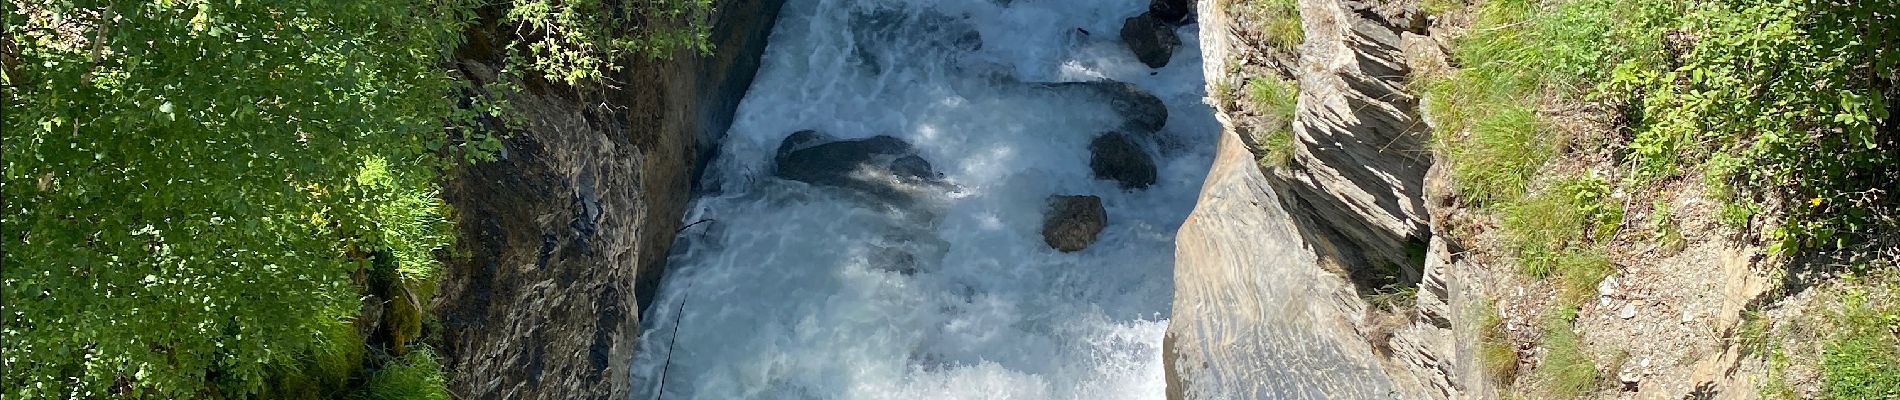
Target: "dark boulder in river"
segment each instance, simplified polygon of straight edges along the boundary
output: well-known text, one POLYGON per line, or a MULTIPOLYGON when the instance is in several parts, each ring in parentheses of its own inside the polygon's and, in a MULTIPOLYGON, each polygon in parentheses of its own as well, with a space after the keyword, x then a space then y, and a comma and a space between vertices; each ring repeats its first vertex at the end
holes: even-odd
POLYGON ((1181 46, 1181 42, 1174 31, 1172 26, 1149 12, 1126 19, 1120 33, 1122 39, 1140 62, 1152 68, 1160 68, 1167 65, 1175 49, 1181 46))
POLYGON ((1193 20, 1194 12, 1194 2, 1189 0, 1154 0, 1150 3, 1149 14, 1162 21, 1174 25, 1185 25, 1193 20))
POLYGON ((1040 86, 1068 96, 1083 96, 1106 99, 1113 111, 1126 119, 1121 129, 1132 132, 1153 133, 1164 127, 1168 118, 1168 110, 1161 99, 1133 84, 1110 80, 1099 80, 1086 82, 1073 82, 1045 83, 1040 86))
POLYGON ((1098 196, 1054 195, 1049 198, 1042 234, 1047 245, 1062 252, 1075 252, 1085 248, 1094 242, 1107 223, 1106 212, 1098 196))
POLYGON ((881 135, 863 139, 847 140, 834 140, 816 131, 804 130, 789 135, 781 144, 776 155, 775 176, 816 185, 836 187, 863 193, 884 201, 901 201, 911 199, 923 188, 941 185, 941 178, 928 161, 919 156, 912 145, 894 137, 881 135))
POLYGON ((1093 140, 1090 146, 1091 157, 1090 168, 1096 178, 1116 181, 1124 189, 1136 189, 1145 188, 1155 183, 1157 175, 1156 166, 1150 155, 1139 146, 1129 135, 1119 132, 1109 132, 1093 140))

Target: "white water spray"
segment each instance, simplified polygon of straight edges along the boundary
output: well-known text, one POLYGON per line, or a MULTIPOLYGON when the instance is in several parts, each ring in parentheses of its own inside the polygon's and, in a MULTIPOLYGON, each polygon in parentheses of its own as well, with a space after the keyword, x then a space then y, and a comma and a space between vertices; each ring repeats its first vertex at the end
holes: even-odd
POLYGON ((686 221, 715 220, 683 231, 656 299, 646 313, 635 368, 636 399, 1110 399, 1163 397, 1161 343, 1169 312, 1175 231, 1192 208, 1220 128, 1205 103, 1194 25, 1178 29, 1184 42, 1167 68, 1152 70, 1140 64, 1116 37, 1123 19, 1146 10, 1146 0, 791 0, 776 27, 758 75, 686 221), (957 189, 909 211, 876 206, 833 189, 774 178, 773 154, 784 137, 804 128, 847 139, 889 134, 909 142, 957 189), (1103 78, 1133 83, 1163 99, 1170 111, 1166 127, 1152 135, 1159 175, 1156 186, 1124 192, 1114 182, 1090 178, 1088 142, 1123 122, 1103 98, 1058 95, 1025 82, 1089 81, 1103 78), (1082 252, 1060 253, 1047 247, 1040 236, 1044 199, 1051 194, 1101 195, 1110 220, 1098 241, 1082 252))

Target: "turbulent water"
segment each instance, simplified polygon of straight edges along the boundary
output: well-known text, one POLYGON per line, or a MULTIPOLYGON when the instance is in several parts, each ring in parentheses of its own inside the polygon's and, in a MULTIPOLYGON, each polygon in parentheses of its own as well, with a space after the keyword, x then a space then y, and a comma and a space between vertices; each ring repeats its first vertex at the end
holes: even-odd
POLYGON ((1123 19, 1146 9, 1145 0, 791 0, 774 30, 760 71, 695 201, 669 263, 670 270, 645 318, 635 369, 636 399, 918 399, 1087 399, 1160 398, 1164 389, 1160 348, 1169 315, 1175 231, 1189 212, 1210 162, 1218 127, 1204 99, 1194 25, 1179 29, 1184 43, 1165 69, 1143 67, 1117 38, 1123 19), (773 154, 785 136, 807 128, 844 138, 892 135, 912 143, 952 187, 906 207, 890 207, 847 192, 773 177, 773 154), (1165 100, 1170 113, 1164 129, 1143 139, 1157 157, 1157 185, 1125 192, 1113 182, 1090 178, 1089 141, 1124 122, 1103 97, 1055 93, 1031 83, 1104 79, 1133 83, 1165 100), (1060 253, 1045 245, 1040 234, 1045 198, 1053 194, 1101 195, 1110 221, 1097 242, 1082 252, 1060 253))

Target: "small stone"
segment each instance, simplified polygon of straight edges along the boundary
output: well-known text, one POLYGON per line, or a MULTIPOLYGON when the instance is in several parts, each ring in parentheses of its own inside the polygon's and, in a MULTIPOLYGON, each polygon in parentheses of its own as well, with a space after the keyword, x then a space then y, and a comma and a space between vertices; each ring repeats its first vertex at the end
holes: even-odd
POLYGON ((1104 228, 1107 222, 1106 212, 1098 196, 1089 196, 1055 195, 1049 198, 1048 207, 1042 232, 1046 244, 1055 249, 1064 252, 1080 251, 1090 245, 1104 228))
POLYGON ((1617 291, 1617 278, 1613 275, 1603 279, 1597 286, 1597 290, 1600 297, 1611 297, 1615 295, 1617 291))
POLYGON ((1636 304, 1633 302, 1624 305, 1619 312, 1618 316, 1622 319, 1629 319, 1633 318, 1636 314, 1636 304))
POLYGON ((1148 187, 1154 184, 1157 178, 1156 165, 1150 156, 1128 135, 1118 132, 1109 132, 1092 141, 1089 148, 1091 153, 1090 168, 1096 178, 1116 181, 1122 189, 1139 189, 1148 187))

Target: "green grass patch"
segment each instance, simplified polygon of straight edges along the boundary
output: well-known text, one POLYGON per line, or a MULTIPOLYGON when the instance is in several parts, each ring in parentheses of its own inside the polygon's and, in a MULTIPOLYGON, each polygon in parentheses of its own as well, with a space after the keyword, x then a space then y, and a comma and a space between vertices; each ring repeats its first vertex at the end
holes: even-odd
POLYGON ((1493 306, 1487 302, 1479 306, 1477 322, 1479 353, 1480 362, 1487 375, 1495 382, 1507 386, 1516 379, 1518 368, 1518 359, 1515 345, 1509 337, 1501 317, 1493 306))
POLYGON ((1250 21, 1257 21, 1264 24, 1263 33, 1270 45, 1279 50, 1291 52, 1304 40, 1304 34, 1297 0, 1236 0, 1228 4, 1228 14, 1250 21))
POLYGON ((1565 310, 1554 315, 1545 322, 1542 344, 1546 353, 1534 373, 1536 386, 1539 392, 1549 398, 1580 398, 1600 386, 1602 380, 1598 373, 1594 360, 1583 350, 1580 336, 1571 328, 1570 321, 1574 316, 1574 310, 1565 310))
POLYGON ((1264 122, 1254 134, 1260 155, 1259 163, 1263 166, 1284 166, 1291 158, 1293 150, 1293 138, 1291 126, 1297 107, 1298 88, 1295 82, 1269 75, 1252 78, 1245 85, 1247 101, 1262 117, 1264 122))
POLYGON ((426 348, 421 348, 386 364, 372 375, 365 384, 358 398, 364 400, 449 400, 450 396, 446 389, 446 380, 433 352, 426 348))
POLYGON ((1821 358, 1822 386, 1826 397, 1834 399, 1875 399, 1900 397, 1900 367, 1900 302, 1896 302, 1893 291, 1896 285, 1889 281, 1873 284, 1871 288, 1854 288, 1842 296, 1842 308, 1830 317, 1835 328, 1826 340, 1821 358))
POLYGON ((1567 178, 1554 183, 1551 187, 1519 202, 1502 206, 1503 226, 1523 271, 1533 277, 1556 277, 1563 289, 1561 296, 1567 306, 1587 298, 1599 280, 1614 270, 1601 247, 1621 225, 1625 209, 1610 196, 1611 189, 1608 183, 1598 178, 1567 178))

